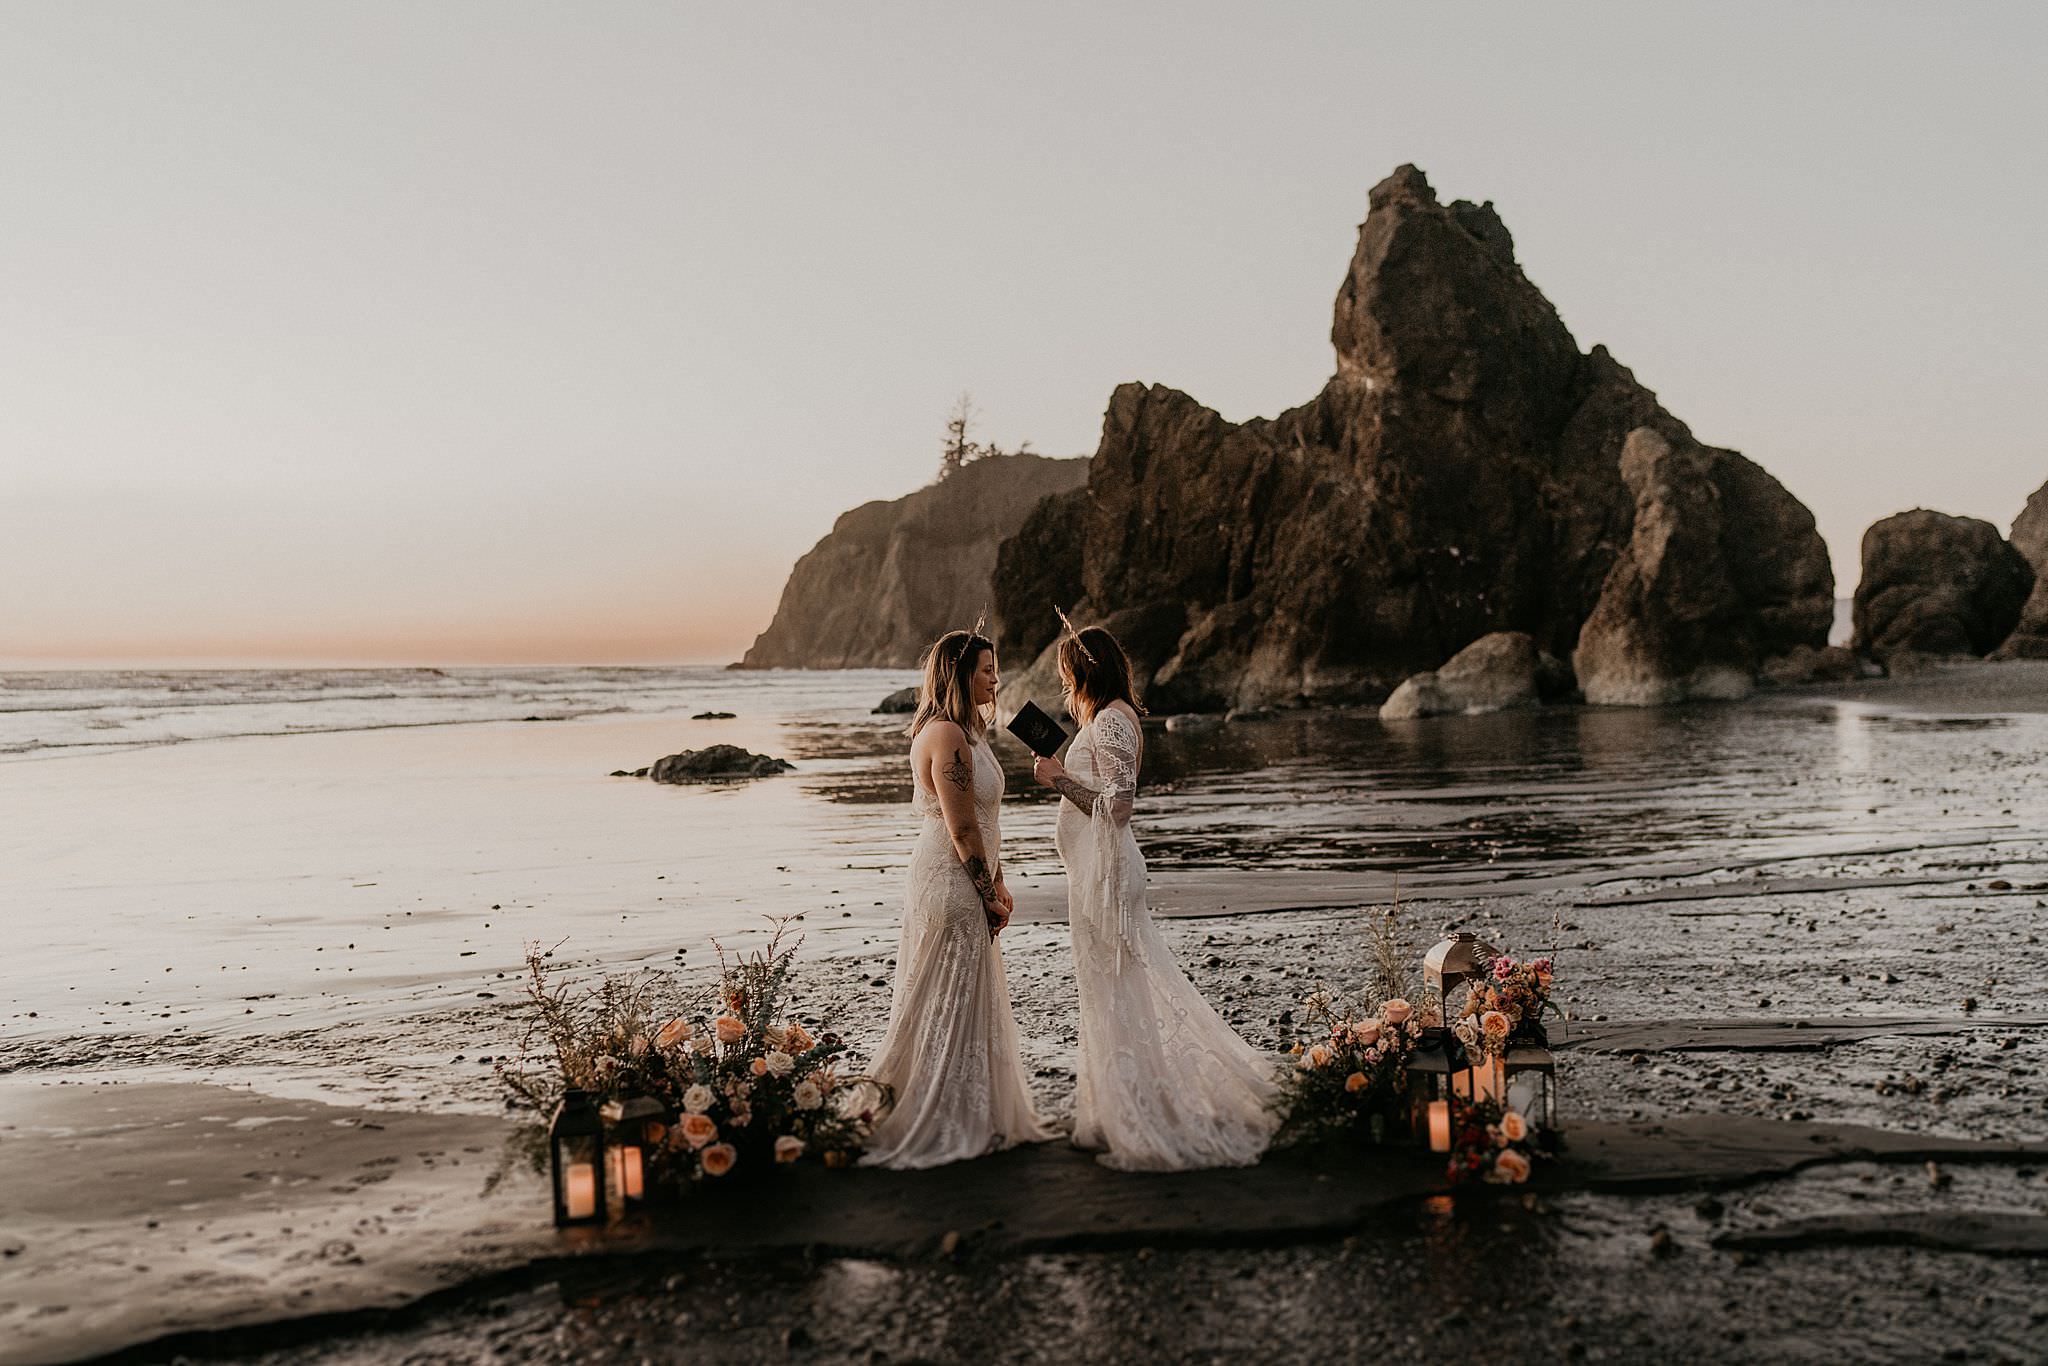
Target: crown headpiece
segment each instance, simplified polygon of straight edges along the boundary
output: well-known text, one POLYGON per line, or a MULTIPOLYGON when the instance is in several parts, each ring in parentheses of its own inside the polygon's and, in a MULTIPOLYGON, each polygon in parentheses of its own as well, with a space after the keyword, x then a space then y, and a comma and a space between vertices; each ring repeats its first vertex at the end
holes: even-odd
POLYGON ((1081 640, 1079 631, 1064 611, 1055 603, 1054 609, 1060 620, 1067 636, 1073 640, 1082 655, 1091 665, 1096 662, 1094 655, 1081 640))

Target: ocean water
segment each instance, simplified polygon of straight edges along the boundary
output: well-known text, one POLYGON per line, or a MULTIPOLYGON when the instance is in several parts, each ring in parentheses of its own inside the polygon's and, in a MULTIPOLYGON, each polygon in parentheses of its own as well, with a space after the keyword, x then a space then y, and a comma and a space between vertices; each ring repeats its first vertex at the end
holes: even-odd
MULTIPOLYGON (((759 931, 768 917, 799 916, 807 953, 882 957, 894 941, 914 823, 900 717, 873 715, 873 703, 911 679, 893 671, 749 673, 676 668, 55 673, 0 675, 0 890, 11 944, 0 977, 0 1070, 75 1077, 116 1072, 313 1085, 408 1104, 434 1098, 451 1056, 494 1052, 530 946, 583 973, 669 966, 707 971, 714 944, 759 931), (753 783, 674 788, 609 775, 721 740, 793 760, 794 773, 753 783)), ((1958 844, 2038 861, 2048 822, 2048 716, 2038 704, 2004 709, 1790 692, 1742 703, 1648 710, 1560 708, 1385 725, 1371 711, 1299 713, 1243 724, 1149 729, 1139 820, 1157 907, 1168 914, 1261 914, 1386 902, 1397 884, 1411 897, 1475 898, 1773 873, 1851 876, 1934 859, 1958 844)), ((1050 838, 1055 807, 1030 781, 1028 753, 998 737, 1013 796, 1004 806, 1004 857, 1025 923, 1058 922, 1065 896, 1050 838)))

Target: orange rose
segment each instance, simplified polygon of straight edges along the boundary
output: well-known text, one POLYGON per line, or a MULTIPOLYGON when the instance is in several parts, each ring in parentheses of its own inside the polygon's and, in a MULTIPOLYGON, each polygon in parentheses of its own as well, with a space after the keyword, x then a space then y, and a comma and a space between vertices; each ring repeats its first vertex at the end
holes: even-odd
POLYGON ((692 1025, 684 1019, 674 1018, 664 1024, 657 1033, 654 1040, 656 1046, 660 1048, 669 1048, 688 1041, 693 1033, 692 1025))
POLYGON ((1365 1088, 1368 1084, 1365 1074, 1361 1072, 1354 1072, 1347 1077, 1345 1084, 1347 1092, 1355 1093, 1365 1088))
POLYGON ((728 1045, 738 1044, 746 1038, 746 1027, 743 1021, 729 1015, 718 1017, 714 1022, 714 1029, 719 1042, 728 1045))
POLYGON ((710 1176, 722 1176, 731 1170, 737 1159, 736 1149, 731 1144, 721 1143, 705 1149, 700 1156, 700 1163, 703 1171, 710 1176))
POLYGON ((790 1054, 801 1054, 815 1047, 816 1042, 799 1023, 788 1024, 784 1047, 790 1054))
POLYGON ((749 1071, 756 1077, 765 1076, 769 1069, 767 1061, 761 1057, 754 1057, 749 1064, 749 1071))

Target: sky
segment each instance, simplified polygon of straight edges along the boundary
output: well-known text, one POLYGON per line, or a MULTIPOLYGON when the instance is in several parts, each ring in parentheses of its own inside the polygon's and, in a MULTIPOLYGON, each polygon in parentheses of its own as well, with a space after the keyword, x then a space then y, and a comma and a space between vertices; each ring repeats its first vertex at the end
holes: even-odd
POLYGON ((1235 420, 1273 414, 1311 398, 1333 370, 1329 316, 1372 185, 1404 161, 1422 166, 1443 199, 1492 200, 1582 348, 1603 342, 1708 443, 1743 450, 1814 510, 1847 596, 1864 527, 1914 505, 2008 523, 2048 473, 2037 395, 2048 357, 2047 7, 2036 4, 964 4, 88 3, 9 0, 0 15, 0 662, 726 662, 768 623, 788 568, 847 508, 928 482, 954 397, 971 391, 987 438, 1056 455, 1093 452, 1108 394, 1127 379, 1174 385, 1235 420))

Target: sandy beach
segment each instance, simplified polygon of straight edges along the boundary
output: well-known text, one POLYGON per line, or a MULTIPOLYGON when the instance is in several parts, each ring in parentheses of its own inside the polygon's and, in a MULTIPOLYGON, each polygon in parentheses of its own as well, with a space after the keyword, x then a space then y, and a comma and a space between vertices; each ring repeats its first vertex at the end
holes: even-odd
MULTIPOLYGON (((1318 1171, 1276 1157, 1248 1205, 1131 1183, 1107 1207, 1092 1164, 954 1170, 947 1186, 897 1195, 819 1171, 783 1213, 705 1201, 651 1236, 563 1242, 531 1172, 502 1160, 512 1127, 491 1069, 518 1041, 513 978, 527 942, 549 943, 580 972, 658 969, 708 983, 711 939, 744 944, 767 913, 802 915, 801 1011, 871 1050, 885 1020, 907 826, 894 720, 868 715, 873 679, 847 679, 835 704, 698 722, 674 712, 210 740, 0 767, 18 942, 0 1039, 0 1177, 18 1213, 0 1235, 0 1317, 11 1362, 184 1355, 338 1361, 467 1360, 479 1332, 507 1359, 591 1360, 1072 1355, 1055 1303, 1084 1305, 1099 1355, 1243 1350, 1249 1329, 1292 1350, 1444 1348, 1555 1306, 1541 1290, 1631 1267, 1632 1295, 1569 1297, 1587 1357, 1630 1360, 1630 1345, 1690 1338, 1703 1361, 1940 1351, 1960 1331, 1989 1359, 2026 1359, 2038 1311, 2037 1231, 2045 1226, 2041 913, 2048 889, 2048 670, 2006 664, 1654 714, 1574 709, 1384 725, 1369 715, 1318 713, 1183 733, 1156 730, 1143 837, 1169 938, 1196 981, 1250 1039, 1284 1048, 1304 993, 1366 980, 1360 909, 1401 892, 1415 952, 1451 925, 1525 952, 1556 951, 1567 1005, 1565 1114, 1586 1141, 1530 1197, 1427 1203, 1433 1174, 1396 1163, 1339 1179, 1367 1185, 1288 1214, 1318 1171), (1228 1311, 1301 1277, 1327 1289, 1413 1283, 1426 1265, 1482 1289, 1448 1322, 1340 1335, 1305 1308, 1277 1326, 1228 1311), (795 774, 734 789, 670 789, 607 774, 714 735, 795 760, 795 774), (1038 1224, 981 1202, 1018 1186, 1048 1192, 1038 1224), (1700 1116, 1723 1153, 1705 1164, 1678 1134, 1700 1116), (1597 1153, 1627 1144, 1642 1178, 1618 1183, 1597 1153), (1889 1155, 1828 1125, 1894 1135, 1889 1155), (1198 1205, 1208 1224, 1170 1228, 1160 1217, 1198 1205), (1093 1230, 1078 1208, 1124 1210, 1093 1230)), ((1021 756, 1004 834, 1021 913, 1003 943, 1033 1085, 1049 1114, 1070 1107, 1074 1004, 1048 804, 1019 790, 1021 756)))

